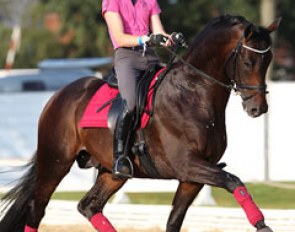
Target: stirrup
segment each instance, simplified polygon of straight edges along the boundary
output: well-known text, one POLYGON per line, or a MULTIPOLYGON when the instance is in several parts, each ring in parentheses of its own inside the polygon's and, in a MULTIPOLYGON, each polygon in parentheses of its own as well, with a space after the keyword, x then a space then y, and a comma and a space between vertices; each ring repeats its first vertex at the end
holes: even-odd
POLYGON ((115 159, 115 161, 112 174, 113 174, 113 177, 118 178, 124 179, 128 178, 132 178, 134 173, 133 165, 129 157, 124 155, 120 155, 116 161, 115 159), (128 167, 129 170, 125 172, 122 170, 118 170, 128 166, 128 167), (122 163, 119 163, 120 162, 122 163))

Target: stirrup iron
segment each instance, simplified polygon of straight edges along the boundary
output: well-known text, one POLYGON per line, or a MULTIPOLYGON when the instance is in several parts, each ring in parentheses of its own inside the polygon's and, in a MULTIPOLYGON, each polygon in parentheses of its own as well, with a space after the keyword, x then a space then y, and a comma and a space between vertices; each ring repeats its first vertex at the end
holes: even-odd
POLYGON ((134 171, 133 164, 129 157, 124 155, 120 155, 115 161, 113 169, 113 176, 119 178, 132 178, 134 174, 134 171), (125 172, 118 171, 119 162, 123 162, 121 161, 126 162, 127 160, 129 168, 129 173, 125 172))

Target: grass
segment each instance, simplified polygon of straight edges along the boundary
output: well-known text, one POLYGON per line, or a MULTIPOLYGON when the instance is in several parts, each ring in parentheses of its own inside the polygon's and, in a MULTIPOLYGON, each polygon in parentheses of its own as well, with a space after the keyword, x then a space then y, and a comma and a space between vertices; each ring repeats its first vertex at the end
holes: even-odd
MULTIPOLYGON (((255 201, 259 206, 263 208, 280 209, 295 209, 295 189, 289 189, 277 187, 270 186, 265 184, 258 184, 248 183, 247 186, 248 189, 255 201)), ((223 190, 214 188, 213 191, 213 195, 216 201, 219 206, 230 207, 238 207, 238 205, 235 201, 233 197, 223 190)))
MULTIPOLYGON (((268 185, 264 184, 260 184, 248 183, 247 187, 249 191, 252 195, 255 201, 261 208, 282 209, 295 209, 295 189, 288 189, 280 187, 275 187, 268 185)), ((165 193, 128 193, 128 196, 133 204, 147 204, 170 205, 173 199, 174 193, 169 192, 165 193)), ((215 200, 218 206, 223 207, 239 207, 232 195, 226 191, 222 189, 212 188, 212 193, 215 200)), ((85 195, 85 192, 58 192, 53 194, 53 199, 69 200, 73 200, 78 201, 85 195)))

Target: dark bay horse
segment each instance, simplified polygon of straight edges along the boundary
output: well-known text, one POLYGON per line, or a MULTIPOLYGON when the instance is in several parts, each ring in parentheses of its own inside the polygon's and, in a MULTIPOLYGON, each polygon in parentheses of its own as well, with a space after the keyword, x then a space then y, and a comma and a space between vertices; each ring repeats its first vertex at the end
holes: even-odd
MULTIPOLYGON (((176 232, 180 231, 187 209, 205 184, 225 189, 232 194, 244 210, 251 224, 260 232, 268 232, 273 231, 265 224, 263 215, 252 199, 242 181, 237 177, 223 170, 218 162, 224 153, 227 145, 226 137, 225 110, 232 88, 240 93, 244 109, 250 117, 257 117, 267 112, 265 75, 272 58, 270 33, 279 27, 279 19, 267 27, 256 26, 241 16, 223 15, 213 20, 197 35, 191 43, 187 52, 169 71, 158 88, 155 100, 153 115, 144 131, 149 152, 157 170, 163 179, 178 179, 179 185, 173 200, 173 207, 166 226, 166 232, 176 232)), ((32 161, 28 164, 29 169, 17 186, 8 192, 2 200, 8 205, 0 224, 0 232, 37 232, 41 220, 45 213, 45 209, 53 192, 72 166, 81 150, 87 152, 94 161, 106 170, 98 174, 95 184, 79 203, 78 209, 92 224, 99 232, 111 232, 115 230, 102 212, 109 198, 123 186, 126 180, 113 180, 111 172, 112 168, 113 136, 109 129, 88 128, 83 129, 78 126, 84 110, 92 95, 103 85, 105 81, 90 77, 86 77, 72 83, 57 92, 49 101, 40 116, 38 134, 38 146, 32 161)), ((139 158, 131 154, 134 165, 134 177, 151 178, 140 165, 139 158)))

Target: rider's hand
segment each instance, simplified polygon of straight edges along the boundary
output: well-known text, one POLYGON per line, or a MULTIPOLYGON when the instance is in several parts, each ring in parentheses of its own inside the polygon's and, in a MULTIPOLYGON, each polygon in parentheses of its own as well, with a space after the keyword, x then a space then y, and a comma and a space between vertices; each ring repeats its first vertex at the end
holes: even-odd
POLYGON ((180 47, 187 47, 186 39, 185 38, 183 34, 179 32, 177 33, 178 32, 173 32, 171 35, 171 39, 174 44, 180 47))
POLYGON ((150 36, 146 35, 145 35, 143 36, 142 37, 142 41, 145 45, 149 45, 148 44, 150 40, 150 36))
POLYGON ((166 46, 167 42, 169 41, 168 37, 165 36, 161 34, 151 34, 149 37, 149 41, 148 41, 145 43, 149 46, 166 46))

